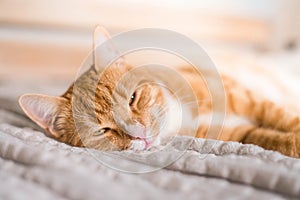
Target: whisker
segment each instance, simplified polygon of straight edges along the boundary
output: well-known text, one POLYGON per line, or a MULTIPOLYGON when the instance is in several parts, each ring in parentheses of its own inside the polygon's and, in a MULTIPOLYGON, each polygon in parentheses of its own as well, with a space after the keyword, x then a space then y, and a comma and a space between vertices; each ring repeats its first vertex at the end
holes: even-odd
POLYGON ((174 95, 178 95, 179 93, 180 92, 186 88, 183 86, 176 90, 175 94, 174 92, 174 95))
POLYGON ((209 99, 205 100, 198 100, 185 102, 184 105, 188 105, 196 103, 210 102, 210 100, 209 99))

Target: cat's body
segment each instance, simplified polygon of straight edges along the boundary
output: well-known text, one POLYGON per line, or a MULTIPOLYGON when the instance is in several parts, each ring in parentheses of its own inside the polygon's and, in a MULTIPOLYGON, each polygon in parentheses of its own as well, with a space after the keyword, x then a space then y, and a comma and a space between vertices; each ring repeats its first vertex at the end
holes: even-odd
MULTIPOLYGON (((133 73, 128 80, 141 79, 148 76, 142 72, 135 72, 133 67, 122 61, 119 61, 100 73, 97 69, 97 66, 93 66, 86 72, 60 97, 52 97, 40 95, 25 95, 20 99, 20 103, 27 115, 47 131, 50 136, 62 142, 76 146, 84 146, 104 150, 113 150, 134 149, 143 150, 148 149, 158 144, 160 139, 177 133, 180 116, 180 109, 190 109, 186 107, 178 107, 175 97, 172 93, 160 86, 153 83, 146 83, 138 86, 130 81, 125 82, 131 87, 122 87, 116 85, 128 71, 133 73), (156 104, 164 109, 154 112, 156 104)), ((215 136, 215 139, 255 144, 267 149, 279 151, 284 154, 295 157, 300 157, 300 122, 299 117, 286 112, 283 108, 262 97, 233 79, 225 75, 221 75, 225 90, 226 114, 224 124, 211 123, 212 109, 209 92, 204 81, 194 69, 189 67, 183 67, 175 70, 188 81, 196 96, 200 115, 190 120, 199 122, 199 127, 194 136, 206 138, 209 126, 223 127, 221 133, 215 136)), ((185 135, 184 131, 178 133, 185 135)))

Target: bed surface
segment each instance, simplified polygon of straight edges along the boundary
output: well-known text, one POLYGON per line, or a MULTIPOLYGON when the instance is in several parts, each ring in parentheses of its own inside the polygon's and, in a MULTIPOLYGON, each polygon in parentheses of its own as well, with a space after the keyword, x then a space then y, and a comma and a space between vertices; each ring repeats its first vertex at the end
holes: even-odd
POLYGON ((128 151, 107 153, 88 149, 73 147, 58 142, 45 136, 39 128, 25 116, 18 105, 17 100, 22 93, 42 93, 52 95, 61 95, 71 82, 72 78, 61 78, 54 76, 35 77, 31 79, 19 77, 12 79, 1 77, 0 88, 0 199, 153 199, 288 199, 298 199, 300 195, 300 160, 287 157, 276 152, 268 151, 254 145, 245 145, 234 142, 225 142, 213 140, 184 137, 176 137, 168 148, 161 147, 164 151, 154 155, 150 152, 138 152, 128 151), (169 160, 174 161, 169 166, 164 163, 169 160))
POLYGON ((125 199, 176 199, 232 199, 236 198, 243 199, 288 199, 300 197, 300 160, 284 156, 276 152, 268 151, 253 145, 244 145, 234 142, 225 142, 213 140, 197 139, 186 137, 178 137, 174 139, 172 144, 157 156, 153 156, 147 152, 135 152, 131 151, 113 152, 113 154, 81 148, 73 147, 55 141, 47 137, 29 120, 24 116, 13 99, 1 99, 0 118, 0 199, 125 199), (177 154, 183 155, 171 164, 162 169, 156 169, 165 160, 172 159, 177 154), (150 167, 147 173, 127 173, 131 172, 144 172, 148 170, 137 171, 141 166, 150 167), (124 172, 114 169, 116 167, 128 171, 124 172), (183 146, 189 144, 187 151, 183 146))

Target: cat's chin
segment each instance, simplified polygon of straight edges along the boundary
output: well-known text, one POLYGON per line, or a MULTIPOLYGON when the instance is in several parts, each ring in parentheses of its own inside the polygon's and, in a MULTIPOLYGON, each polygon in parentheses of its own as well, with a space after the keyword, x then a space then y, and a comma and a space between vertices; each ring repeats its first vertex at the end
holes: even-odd
POLYGON ((130 147, 129 145, 129 150, 141 151, 146 149, 147 145, 147 143, 143 140, 131 140, 130 147))
POLYGON ((130 147, 129 145, 129 150, 139 151, 148 150, 153 147, 158 146, 160 144, 160 140, 158 136, 156 139, 150 141, 150 140, 143 139, 139 139, 131 140, 130 147))

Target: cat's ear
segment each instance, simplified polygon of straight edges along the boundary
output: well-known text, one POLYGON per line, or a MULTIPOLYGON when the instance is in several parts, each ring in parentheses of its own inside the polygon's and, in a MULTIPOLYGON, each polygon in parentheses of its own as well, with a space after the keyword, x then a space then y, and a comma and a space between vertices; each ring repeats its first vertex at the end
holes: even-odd
POLYGON ((57 133, 54 132, 53 126, 53 122, 58 113, 59 105, 61 105, 62 101, 63 101, 62 97, 55 97, 37 94, 25 94, 19 98, 19 103, 24 112, 28 115, 27 116, 44 129, 48 131, 48 134, 52 134, 52 136, 57 137, 58 137, 57 133))
POLYGON ((118 62, 123 62, 123 58, 120 55, 120 54, 116 48, 113 43, 110 35, 106 29, 102 26, 97 25, 94 30, 93 47, 93 60, 96 70, 100 70, 106 67, 107 64, 111 63, 114 59, 118 58, 118 62))

